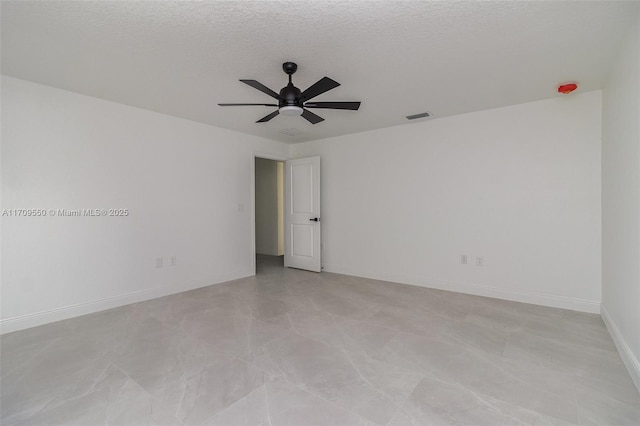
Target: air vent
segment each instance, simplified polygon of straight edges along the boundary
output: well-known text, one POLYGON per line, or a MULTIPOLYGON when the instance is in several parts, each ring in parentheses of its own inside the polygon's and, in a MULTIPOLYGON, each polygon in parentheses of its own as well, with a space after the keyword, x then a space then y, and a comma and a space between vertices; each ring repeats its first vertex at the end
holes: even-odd
POLYGON ((280 133, 284 134, 288 136, 297 136, 301 134, 302 133, 299 129, 293 128, 288 128, 280 131, 280 133))
POLYGON ((432 113, 426 112, 422 113, 408 116, 405 117, 409 120, 412 120, 422 118, 430 117, 432 113))

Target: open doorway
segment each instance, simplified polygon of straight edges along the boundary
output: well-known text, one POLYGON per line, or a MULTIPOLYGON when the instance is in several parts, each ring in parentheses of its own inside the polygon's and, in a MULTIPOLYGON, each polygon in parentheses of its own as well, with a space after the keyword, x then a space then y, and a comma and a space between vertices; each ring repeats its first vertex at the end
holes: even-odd
POLYGON ((265 158, 255 157, 254 171, 255 183, 255 238, 256 274, 267 271, 272 268, 284 268, 284 162, 265 158))

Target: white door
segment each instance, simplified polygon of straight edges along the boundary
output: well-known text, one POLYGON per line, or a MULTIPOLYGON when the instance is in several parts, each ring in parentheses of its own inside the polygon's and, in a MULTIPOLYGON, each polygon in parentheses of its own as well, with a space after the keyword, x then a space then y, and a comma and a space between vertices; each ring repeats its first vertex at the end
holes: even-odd
POLYGON ((321 272, 321 233, 320 210, 320 156, 285 161, 285 252, 284 263, 286 267, 298 268, 316 272, 321 272))

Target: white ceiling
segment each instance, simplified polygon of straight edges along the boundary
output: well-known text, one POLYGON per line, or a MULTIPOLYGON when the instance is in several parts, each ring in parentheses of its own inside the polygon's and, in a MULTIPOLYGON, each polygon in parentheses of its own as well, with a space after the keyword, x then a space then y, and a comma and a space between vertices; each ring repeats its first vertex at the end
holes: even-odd
POLYGON ((610 60, 637 14, 638 2, 596 1, 508 2, 342 1, 78 2, 2 2, 2 73, 84 94, 289 143, 300 142, 409 123, 404 116, 430 110, 435 118, 559 96, 554 92, 559 82, 578 81, 581 92, 603 88, 610 60), (267 123, 253 123, 274 109, 265 107, 218 107, 219 102, 273 102, 272 98, 242 83, 238 79, 255 79, 277 91, 287 83, 281 65, 285 60, 299 63, 293 83, 303 90, 323 76, 329 76, 343 85, 318 97, 314 101, 363 101, 359 111, 313 110, 327 120, 314 126, 299 117, 278 117, 267 123))

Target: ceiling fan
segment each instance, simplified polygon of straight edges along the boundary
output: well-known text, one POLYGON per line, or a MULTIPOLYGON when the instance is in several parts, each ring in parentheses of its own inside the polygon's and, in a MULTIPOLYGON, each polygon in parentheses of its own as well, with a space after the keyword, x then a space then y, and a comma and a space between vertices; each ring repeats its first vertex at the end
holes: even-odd
POLYGON ((296 116, 300 115, 312 124, 316 124, 325 120, 306 108, 334 109, 349 110, 358 110, 360 106, 360 102, 308 102, 313 98, 341 85, 328 77, 324 77, 305 90, 303 92, 292 84, 292 75, 297 71, 297 64, 290 62, 283 63, 283 70, 289 77, 289 81, 288 85, 281 89, 279 94, 255 80, 240 79, 240 81, 276 99, 278 103, 267 104, 265 103, 220 103, 219 106, 259 106, 278 107, 278 109, 259 120, 256 123, 268 122, 276 116, 280 114, 288 116, 296 116))

